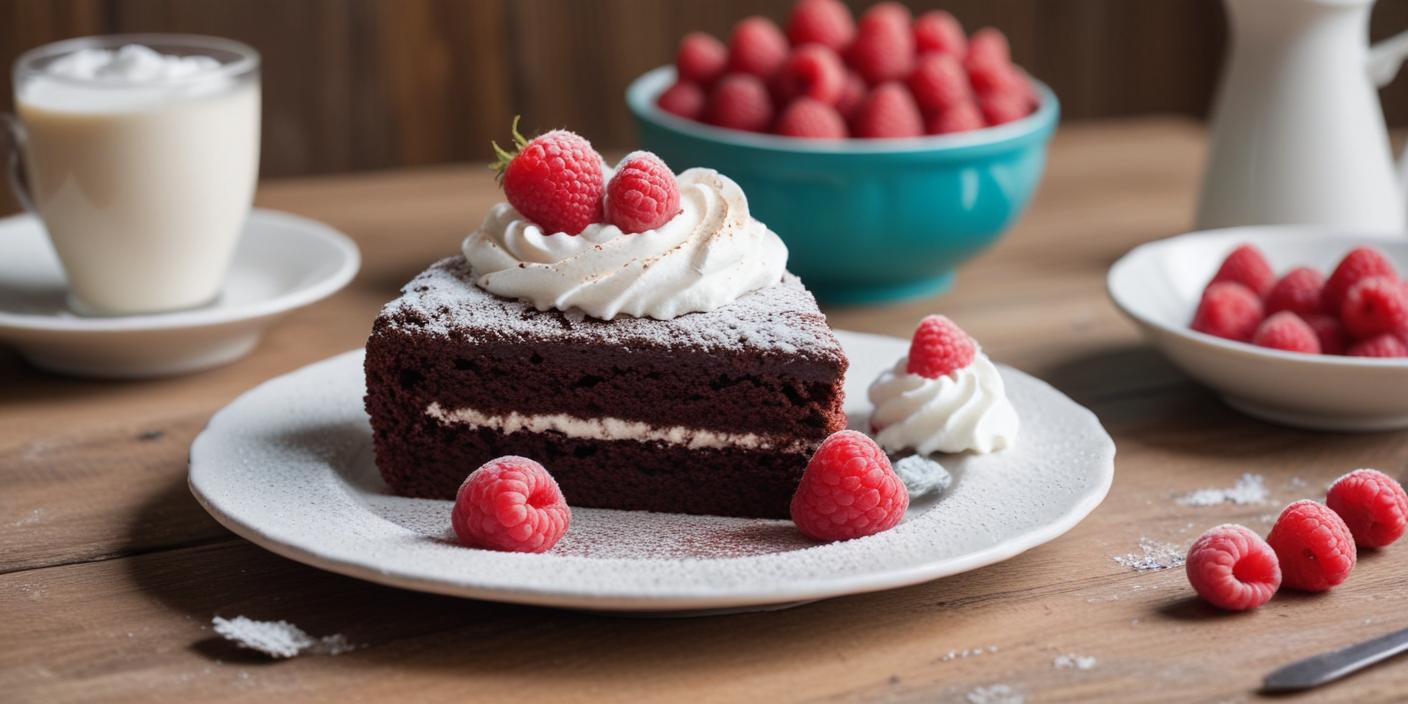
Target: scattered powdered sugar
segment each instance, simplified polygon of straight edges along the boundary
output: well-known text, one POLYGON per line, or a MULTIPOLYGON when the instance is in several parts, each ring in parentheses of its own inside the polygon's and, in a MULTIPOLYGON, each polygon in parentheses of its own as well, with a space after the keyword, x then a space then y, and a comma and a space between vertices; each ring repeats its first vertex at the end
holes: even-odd
POLYGON ((939 659, 940 662, 948 662, 961 659, 980 656, 989 653, 996 653, 998 650, 998 646, 992 644, 991 646, 960 650, 951 650, 939 659))
POLYGON ((261 652, 276 658, 286 658, 305 653, 312 654, 339 655, 355 648, 341 633, 316 639, 296 626, 286 621, 255 621, 239 615, 230 620, 216 615, 212 620, 213 629, 224 638, 243 647, 261 652))
POLYGON ((933 491, 940 493, 946 490, 952 481, 952 477, 942 464, 928 456, 916 454, 910 454, 897 460, 891 458, 894 471, 902 479, 911 500, 933 491))
POLYGON ((1242 505, 1262 504, 1267 502, 1269 495, 1264 478, 1260 475, 1245 473, 1233 487, 1220 489, 1216 488, 1201 489, 1182 496, 1177 499, 1178 504, 1186 506, 1206 507, 1227 503, 1242 505))
POLYGON ((1053 661, 1053 667, 1056 669, 1067 669, 1090 670, 1096 667, 1098 663, 1097 658, 1090 656, 1083 656, 1071 654, 1057 656, 1053 661))
POLYGON ((1025 704, 1025 697, 1006 684, 996 684, 988 686, 975 688, 966 694, 966 701, 970 704, 1025 704))
POLYGON ((1116 556, 1112 558, 1116 563, 1140 572, 1153 571, 1181 567, 1185 562, 1185 551, 1177 545, 1158 541, 1145 537, 1141 537, 1139 543, 1139 551, 1116 556))

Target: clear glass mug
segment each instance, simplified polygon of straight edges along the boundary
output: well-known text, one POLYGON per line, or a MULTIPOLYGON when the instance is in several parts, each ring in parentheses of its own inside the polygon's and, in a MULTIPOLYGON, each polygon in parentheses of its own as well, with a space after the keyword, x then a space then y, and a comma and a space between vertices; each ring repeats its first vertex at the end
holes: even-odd
POLYGON ((260 57, 252 47, 231 40, 196 35, 132 34, 86 37, 49 44, 23 54, 13 67, 14 102, 18 116, 0 114, 11 143, 9 167, 12 188, 23 205, 42 220, 64 269, 70 289, 70 306, 84 314, 123 315, 163 312, 207 305, 217 298, 252 201, 258 174, 260 131, 260 57), (58 75, 47 70, 55 60, 84 49, 117 50, 134 43, 163 54, 212 57, 220 66, 186 76, 152 81, 58 75))

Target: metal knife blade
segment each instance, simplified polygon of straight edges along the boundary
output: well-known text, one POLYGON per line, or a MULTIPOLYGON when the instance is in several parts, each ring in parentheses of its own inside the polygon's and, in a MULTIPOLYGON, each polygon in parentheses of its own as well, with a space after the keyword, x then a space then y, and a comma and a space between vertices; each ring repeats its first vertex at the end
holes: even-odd
POLYGON ((1291 664, 1274 671, 1264 679, 1263 691, 1287 691, 1308 689, 1330 682, 1408 650, 1408 628, 1338 650, 1311 657, 1291 664))

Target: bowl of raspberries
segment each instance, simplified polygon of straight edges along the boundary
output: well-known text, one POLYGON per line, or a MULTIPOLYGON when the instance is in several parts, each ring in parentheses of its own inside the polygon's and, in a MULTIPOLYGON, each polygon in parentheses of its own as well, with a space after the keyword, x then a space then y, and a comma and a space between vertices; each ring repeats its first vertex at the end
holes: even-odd
POLYGON ((1408 280, 1408 239, 1378 235, 1352 235, 1319 228, 1290 226, 1253 226, 1193 233, 1140 246, 1121 258, 1109 271, 1108 290, 1114 302, 1172 362, 1196 379, 1218 391, 1229 404, 1253 416, 1281 424, 1333 431, 1374 431, 1408 427, 1408 280))
POLYGON ((899 2, 880 2, 856 16, 839 0, 799 0, 782 23, 758 16, 741 19, 724 39, 696 31, 681 38, 674 63, 643 74, 626 91, 643 147, 658 154, 675 168, 711 167, 736 180, 747 194, 752 213, 786 240, 790 266, 825 303, 881 302, 940 292, 952 282, 955 267, 993 243, 1021 214, 1034 192, 1044 169, 1047 143, 1058 119, 1059 104, 1051 90, 1013 63, 1005 35, 993 27, 968 33, 954 16, 941 10, 916 15, 899 2))

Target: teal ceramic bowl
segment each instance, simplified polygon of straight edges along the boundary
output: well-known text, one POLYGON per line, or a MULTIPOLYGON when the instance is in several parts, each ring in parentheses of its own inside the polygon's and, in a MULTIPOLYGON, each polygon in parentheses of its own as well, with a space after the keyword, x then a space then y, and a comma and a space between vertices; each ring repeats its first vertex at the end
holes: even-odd
POLYGON ((1059 102, 1047 85, 1036 83, 1041 103, 1032 116, 1001 126, 960 134, 905 139, 824 141, 797 139, 722 129, 682 119, 657 109, 654 99, 675 80, 673 68, 663 67, 642 75, 627 90, 627 102, 635 117, 642 147, 659 155, 677 171, 696 166, 712 167, 737 181, 747 195, 752 214, 782 236, 789 249, 789 266, 823 302, 840 304, 885 302, 940 292, 952 284, 955 268, 993 243, 1019 217, 1031 199, 1044 169, 1047 144, 1058 120, 1059 102))

